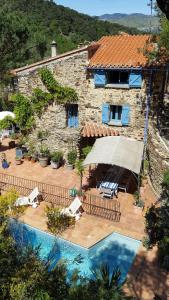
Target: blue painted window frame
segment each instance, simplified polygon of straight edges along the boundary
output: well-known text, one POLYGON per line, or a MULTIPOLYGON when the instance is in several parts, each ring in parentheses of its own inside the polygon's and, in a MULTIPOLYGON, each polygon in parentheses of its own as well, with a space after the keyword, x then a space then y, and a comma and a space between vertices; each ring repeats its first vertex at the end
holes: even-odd
POLYGON ((130 122, 130 106, 128 105, 112 105, 105 103, 102 106, 102 123, 105 124, 110 124, 108 123, 112 122, 114 123, 110 125, 115 125, 128 126, 130 122))
POLYGON ((70 104, 68 105, 67 106, 67 126, 70 128, 78 128, 78 105, 76 104, 70 104))

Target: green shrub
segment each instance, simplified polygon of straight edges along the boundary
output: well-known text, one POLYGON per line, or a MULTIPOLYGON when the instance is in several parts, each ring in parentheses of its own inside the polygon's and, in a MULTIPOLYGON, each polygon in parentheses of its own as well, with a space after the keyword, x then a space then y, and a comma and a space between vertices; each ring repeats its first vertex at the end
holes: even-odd
POLYGON ((10 116, 6 116, 3 120, 0 120, 0 129, 9 129, 12 125, 16 124, 15 123, 14 119, 10 116))
POLYGON ((41 158, 45 158, 50 156, 50 152, 48 148, 45 146, 41 146, 40 151, 40 156, 41 158))
POLYGON ((160 263, 161 263, 162 267, 168 270, 169 270, 169 237, 167 236, 163 238, 158 244, 158 255, 160 263))
POLYGON ((51 160, 55 163, 57 163, 61 161, 63 157, 63 153, 60 151, 56 151, 52 153, 51 156, 51 160))
POLYGON ((39 141, 43 141, 43 140, 47 139, 48 132, 47 131, 39 130, 37 133, 37 138, 39 141))
POLYGON ((67 215, 66 214, 62 214, 60 213, 60 209, 52 207, 53 208, 47 207, 46 210, 46 214, 48 219, 47 224, 49 230, 54 234, 58 234, 62 232, 68 228, 69 227, 75 224, 75 218, 67 215))
POLYGON ((14 111, 16 118, 16 122, 22 131, 25 132, 30 131, 34 125, 34 121, 33 112, 32 106, 30 102, 26 97, 19 93, 17 93, 12 97, 14 102, 14 111))
POLYGON ((84 158, 86 158, 86 157, 90 152, 92 148, 92 146, 87 146, 83 148, 82 149, 82 153, 84 158))
POLYGON ((164 173, 162 185, 168 188, 169 188, 169 170, 168 170, 164 173))
POLYGON ((67 156, 68 162, 69 164, 74 165, 77 157, 77 153, 76 150, 72 150, 70 151, 69 151, 67 156))
POLYGON ((142 242, 143 246, 147 249, 150 249, 151 247, 151 241, 149 237, 150 236, 147 236, 143 238, 142 242))

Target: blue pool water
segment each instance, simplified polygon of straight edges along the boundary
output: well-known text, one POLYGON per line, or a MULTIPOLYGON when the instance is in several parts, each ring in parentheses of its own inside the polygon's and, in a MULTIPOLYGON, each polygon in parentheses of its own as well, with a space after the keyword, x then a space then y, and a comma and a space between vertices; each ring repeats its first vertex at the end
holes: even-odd
POLYGON ((10 227, 14 238, 19 245, 24 246, 30 245, 34 247, 40 246, 40 255, 41 259, 47 260, 48 258, 52 258, 54 264, 60 260, 63 260, 67 262, 68 270, 68 277, 72 272, 73 270, 78 269, 81 275, 91 278, 93 273, 90 271, 103 263, 108 264, 111 270, 115 267, 119 267, 122 273, 122 281, 125 279, 140 246, 141 242, 116 233, 113 233, 90 248, 88 249, 72 243, 68 241, 54 236, 48 233, 44 232, 25 224, 12 220, 10 227))

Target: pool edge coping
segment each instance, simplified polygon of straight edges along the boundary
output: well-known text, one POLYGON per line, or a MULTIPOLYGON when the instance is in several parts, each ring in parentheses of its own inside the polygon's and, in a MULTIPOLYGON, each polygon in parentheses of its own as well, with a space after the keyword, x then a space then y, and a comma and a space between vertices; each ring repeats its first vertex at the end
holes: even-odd
MULTIPOLYGON (((84 249, 89 250, 108 237, 112 234, 115 233, 130 239, 133 240, 140 242, 142 245, 141 240, 135 239, 127 235, 122 234, 118 232, 114 231, 108 234, 102 238, 98 241, 93 244, 92 246, 88 247, 86 247, 71 241, 68 239, 64 238, 61 236, 56 236, 52 233, 48 232, 50 231, 45 231, 41 229, 39 229, 39 228, 28 224, 22 221, 18 220, 15 218, 9 218, 12 219, 23 224, 24 225, 29 226, 29 227, 40 231, 40 232, 48 234, 56 238, 58 238, 68 242, 76 246, 80 247, 84 249)), ((142 246, 140 244, 139 248, 142 246)))

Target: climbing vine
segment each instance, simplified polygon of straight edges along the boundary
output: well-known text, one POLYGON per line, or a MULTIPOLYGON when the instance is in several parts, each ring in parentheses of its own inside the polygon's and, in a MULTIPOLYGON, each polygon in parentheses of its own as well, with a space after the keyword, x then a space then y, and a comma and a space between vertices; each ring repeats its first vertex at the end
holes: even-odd
POLYGON ((34 119, 35 113, 39 118, 43 112, 48 106, 54 102, 58 104, 62 104, 73 103, 78 101, 78 97, 76 91, 69 87, 64 87, 59 85, 53 76, 50 70, 44 68, 39 71, 39 73, 42 81, 47 88, 48 92, 44 92, 39 88, 35 88, 33 91, 33 96, 29 99, 23 95, 19 93, 13 95, 12 99, 14 103, 14 112, 16 116, 16 122, 20 128, 23 133, 28 133, 32 129, 35 124, 35 117, 34 119))
POLYGON ((59 104, 63 104, 74 103, 78 101, 78 96, 76 92, 73 88, 67 87, 62 86, 58 84, 50 70, 45 68, 41 68, 39 72, 40 77, 43 83, 51 94, 54 96, 54 101, 59 104))
POLYGON ((47 106, 53 103, 54 97, 51 93, 49 93, 45 92, 38 88, 36 88, 33 90, 33 94, 31 98, 31 102, 33 111, 34 112, 40 117, 45 108, 49 107, 47 106))
POLYGON ((15 118, 16 122, 19 126, 22 132, 29 132, 32 128, 34 124, 34 116, 33 112, 32 105, 30 105, 30 101, 26 97, 19 93, 15 94, 12 98, 13 100, 15 105, 14 108, 15 118))
POLYGON ((43 83, 46 87, 51 94, 52 92, 52 94, 56 92, 56 87, 57 89, 58 84, 50 70, 46 68, 43 68, 39 70, 39 74, 41 79, 43 83))

